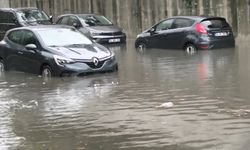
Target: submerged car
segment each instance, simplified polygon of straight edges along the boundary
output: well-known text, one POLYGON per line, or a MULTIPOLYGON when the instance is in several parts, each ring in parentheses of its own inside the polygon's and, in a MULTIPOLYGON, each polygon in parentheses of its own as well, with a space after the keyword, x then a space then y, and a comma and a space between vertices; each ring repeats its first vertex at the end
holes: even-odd
POLYGON ((230 26, 227 22, 225 18, 219 17, 213 17, 191 16, 177 16, 171 18, 165 19, 156 24, 149 29, 136 36, 138 37, 135 42, 135 47, 140 49, 151 48, 177 49, 183 49, 187 51, 194 51, 198 49, 207 49, 220 48, 235 47, 235 41, 234 36, 232 30, 230 26))
POLYGON ((44 11, 33 7, 29 7, 27 8, 0 8, 0 39, 1 41, 5 34, 9 29, 26 26, 33 26, 43 24, 45 25, 52 24, 52 16, 49 17, 44 11))
POLYGON ((59 24, 73 26, 82 32, 87 36, 95 41, 99 43, 125 43, 126 41, 126 35, 122 30, 121 28, 115 25, 105 17, 100 15, 90 14, 64 14, 66 15, 59 16, 57 22, 56 20, 56 24, 59 24))
POLYGON ((83 75, 89 73, 113 71, 116 71, 118 68, 114 53, 100 44, 93 42, 76 29, 71 27, 53 26, 36 26, 31 27, 26 27, 16 28, 8 31, 3 39, 0 43, 0 66, 1 70, 9 70, 11 69, 31 73, 40 74, 46 77, 55 76, 61 76, 74 74, 77 75, 83 75))

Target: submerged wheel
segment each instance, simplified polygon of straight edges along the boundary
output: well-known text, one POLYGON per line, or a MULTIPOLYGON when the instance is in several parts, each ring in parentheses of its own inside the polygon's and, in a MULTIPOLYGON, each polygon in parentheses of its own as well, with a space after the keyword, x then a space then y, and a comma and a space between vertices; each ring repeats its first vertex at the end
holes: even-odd
POLYGON ((3 60, 0 60, 0 72, 4 72, 5 70, 5 68, 3 60))
POLYGON ((142 52, 145 51, 145 50, 147 47, 146 43, 141 41, 142 42, 137 43, 136 49, 137 47, 138 51, 142 52))
POLYGON ((197 50, 197 49, 194 44, 187 44, 184 48, 185 52, 190 53, 188 54, 192 54, 196 52, 197 50))
POLYGON ((52 76, 52 70, 50 66, 46 65, 44 66, 43 67, 41 73, 42 77, 45 78, 51 78, 52 76))

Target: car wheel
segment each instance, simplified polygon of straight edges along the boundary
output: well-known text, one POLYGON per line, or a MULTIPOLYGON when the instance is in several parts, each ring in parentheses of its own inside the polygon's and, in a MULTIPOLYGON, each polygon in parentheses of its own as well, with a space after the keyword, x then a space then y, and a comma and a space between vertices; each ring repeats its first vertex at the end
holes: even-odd
POLYGON ((4 72, 5 70, 5 66, 3 60, 0 60, 0 72, 4 72))
POLYGON ((143 50, 145 50, 147 46, 145 42, 140 42, 137 44, 137 48, 143 50))
POLYGON ((0 74, 2 74, 5 70, 7 68, 3 67, 5 66, 3 60, 1 58, 0 63, 0 74))
POLYGON ((189 53, 187 54, 192 54, 196 52, 197 50, 197 49, 194 44, 187 44, 184 49, 185 49, 185 52, 189 53))
POLYGON ((139 52, 144 52, 145 51, 147 47, 146 43, 141 41, 142 42, 137 43, 137 47, 136 47, 139 52))
POLYGON ((113 71, 118 71, 119 68, 118 65, 116 65, 113 71))
POLYGON ((52 70, 50 66, 46 65, 47 66, 43 66, 41 73, 42 77, 45 78, 51 78, 52 76, 52 70))

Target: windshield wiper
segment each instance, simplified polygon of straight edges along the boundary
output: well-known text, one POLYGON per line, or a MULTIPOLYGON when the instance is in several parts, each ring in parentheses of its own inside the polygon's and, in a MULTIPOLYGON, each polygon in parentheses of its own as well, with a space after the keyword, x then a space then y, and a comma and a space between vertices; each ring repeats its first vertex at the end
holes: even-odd
POLYGON ((47 47, 58 47, 58 45, 50 45, 47 47))
POLYGON ((80 48, 84 47, 85 44, 68 44, 70 45, 65 45, 65 47, 76 47, 80 48))

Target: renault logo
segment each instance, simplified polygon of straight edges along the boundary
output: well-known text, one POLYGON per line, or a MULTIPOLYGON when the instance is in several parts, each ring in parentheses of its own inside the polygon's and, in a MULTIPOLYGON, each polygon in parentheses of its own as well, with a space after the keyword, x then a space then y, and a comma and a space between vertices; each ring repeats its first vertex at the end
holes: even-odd
POLYGON ((94 57, 93 56, 92 60, 95 66, 97 66, 99 62, 98 58, 94 57))

